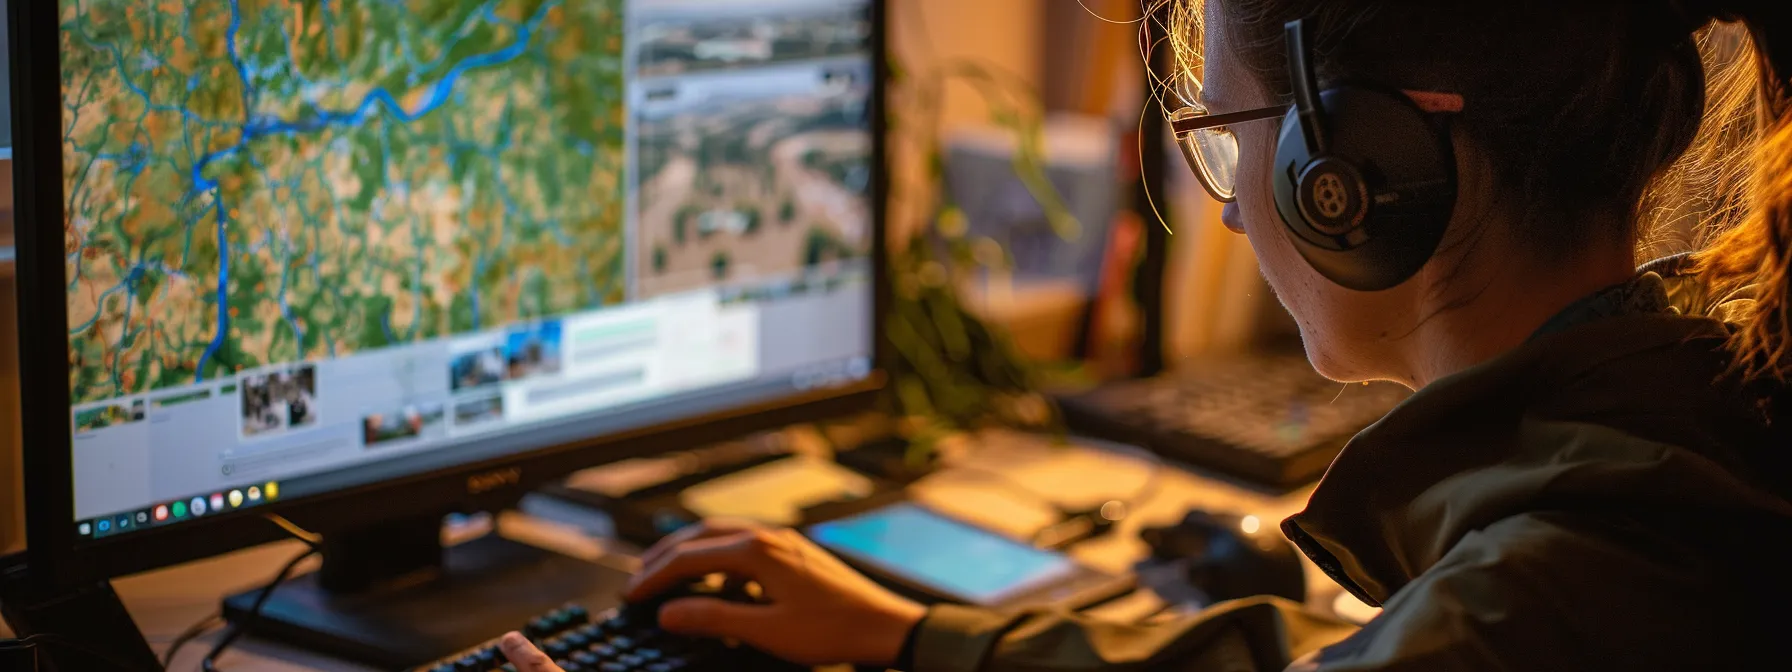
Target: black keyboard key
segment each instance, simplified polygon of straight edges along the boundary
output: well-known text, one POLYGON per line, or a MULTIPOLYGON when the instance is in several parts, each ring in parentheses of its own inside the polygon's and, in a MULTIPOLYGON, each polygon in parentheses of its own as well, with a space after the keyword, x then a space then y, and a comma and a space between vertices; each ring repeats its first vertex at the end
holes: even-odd
MULTIPOLYGON (((606 620, 595 620, 593 613, 578 605, 570 604, 530 620, 521 630, 565 672, 695 672, 719 665, 719 669, 734 669, 746 659, 735 659, 721 642, 683 637, 658 629, 651 614, 605 612, 606 620)), ((495 643, 417 671, 438 672, 518 672, 516 665, 508 663, 495 643)))
POLYGON ((653 629, 646 629, 635 633, 631 633, 633 639, 637 647, 652 646, 656 645, 667 637, 668 633, 655 628, 653 629))
POLYGON ((483 665, 483 669, 489 669, 493 666, 497 665, 501 657, 500 653, 495 646, 489 646, 475 653, 474 657, 483 665))
POLYGON ((577 626, 584 623, 585 619, 576 614, 571 608, 565 608, 550 614, 550 620, 554 623, 556 631, 563 631, 577 626))

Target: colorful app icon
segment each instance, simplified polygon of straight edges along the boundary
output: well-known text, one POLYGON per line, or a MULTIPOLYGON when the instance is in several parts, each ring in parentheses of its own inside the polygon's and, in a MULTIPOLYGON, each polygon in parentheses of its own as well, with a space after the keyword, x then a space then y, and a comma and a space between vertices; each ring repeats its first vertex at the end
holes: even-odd
POLYGON ((251 486, 247 490, 247 498, 249 502, 253 503, 261 500, 261 491, 259 487, 251 486))
POLYGON ((264 493, 267 500, 272 501, 278 497, 278 486, 277 482, 270 481, 265 484, 264 489, 264 493))
POLYGON ((81 536, 87 536, 92 533, 92 529, 90 523, 81 523, 78 528, 78 531, 81 536))
POLYGON ((232 508, 236 508, 242 506, 244 497, 242 490, 233 490, 228 493, 228 498, 229 504, 232 508))
POLYGON ((128 514, 117 516, 114 524, 116 528, 121 530, 128 529, 132 526, 132 517, 128 514))
POLYGON ((209 497, 209 506, 211 510, 215 512, 224 510, 224 495, 221 493, 215 493, 209 497))
POLYGON ((111 521, 108 519, 102 519, 97 522, 97 530, 101 533, 109 532, 111 528, 111 521))
POLYGON ((207 510, 207 504, 205 498, 201 497, 195 497, 190 501, 189 508, 193 515, 197 516, 205 514, 207 510))
POLYGON ((148 512, 140 511, 135 514, 135 521, 137 525, 141 526, 148 523, 150 519, 150 515, 148 512))
POLYGON ((177 519, 186 517, 187 512, 187 505, 183 502, 176 501, 171 505, 171 509, 173 518, 177 519))
POLYGON ((165 505, 159 505, 155 507, 153 514, 154 519, 159 522, 167 520, 170 515, 169 507, 165 505))

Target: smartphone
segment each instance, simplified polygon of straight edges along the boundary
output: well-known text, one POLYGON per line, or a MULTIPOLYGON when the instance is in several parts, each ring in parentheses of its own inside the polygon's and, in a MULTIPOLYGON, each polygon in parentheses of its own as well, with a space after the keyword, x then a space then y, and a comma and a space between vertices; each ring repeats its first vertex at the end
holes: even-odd
POLYGON ((858 514, 809 526, 804 531, 811 540, 877 579, 912 596, 935 602, 953 602, 1003 610, 1047 606, 1075 609, 1107 600, 1133 590, 1133 577, 1111 575, 1090 568, 1058 552, 1038 548, 946 516, 913 502, 905 501, 858 514))

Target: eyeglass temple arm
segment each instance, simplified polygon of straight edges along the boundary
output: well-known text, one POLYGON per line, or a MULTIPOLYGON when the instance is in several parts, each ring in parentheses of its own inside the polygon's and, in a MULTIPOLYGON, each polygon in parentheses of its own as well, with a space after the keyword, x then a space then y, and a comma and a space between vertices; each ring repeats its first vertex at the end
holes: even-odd
POLYGON ((1271 106, 1251 110, 1215 115, 1198 115, 1172 119, 1171 124, 1172 130, 1177 133, 1187 133, 1215 127, 1286 116, 1287 106, 1271 106))

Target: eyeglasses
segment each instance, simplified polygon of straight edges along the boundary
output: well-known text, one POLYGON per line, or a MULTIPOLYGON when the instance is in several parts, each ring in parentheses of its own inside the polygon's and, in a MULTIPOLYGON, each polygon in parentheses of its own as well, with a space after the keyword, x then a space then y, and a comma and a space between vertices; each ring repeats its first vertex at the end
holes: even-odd
MULTIPOLYGON (((1169 124, 1187 162, 1211 196, 1222 203, 1235 202, 1239 154, 1238 141, 1230 127, 1238 124, 1285 117, 1290 108, 1286 104, 1224 114, 1212 114, 1192 96, 1184 94, 1181 100, 1190 101, 1171 115, 1169 124)), ((1404 90, 1404 94, 1424 113, 1446 115, 1462 112, 1464 103, 1461 95, 1450 93, 1404 90)))
POLYGON ((1237 174, 1239 157, 1238 139, 1229 127, 1236 124, 1285 117, 1289 106, 1273 106, 1238 112, 1214 115, 1197 102, 1180 108, 1170 116, 1170 126, 1188 164, 1212 197, 1225 204, 1236 201, 1237 174))

